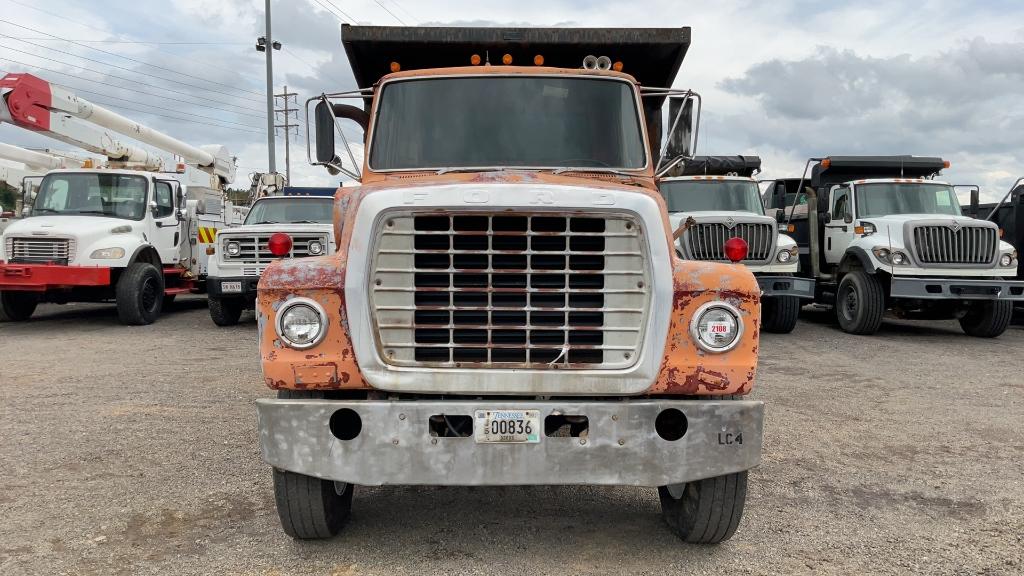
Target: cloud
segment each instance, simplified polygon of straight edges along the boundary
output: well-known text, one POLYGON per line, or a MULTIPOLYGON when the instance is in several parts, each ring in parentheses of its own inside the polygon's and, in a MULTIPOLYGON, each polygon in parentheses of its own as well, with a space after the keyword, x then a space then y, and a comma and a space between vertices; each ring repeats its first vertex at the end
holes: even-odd
POLYGON ((723 80, 717 87, 748 102, 750 109, 743 114, 708 116, 711 131, 744 134, 742 145, 754 149, 769 149, 798 159, 831 154, 901 154, 936 155, 952 160, 955 169, 948 174, 999 189, 1010 184, 1008 174, 1024 171, 1024 102, 1019 98, 1024 91, 1024 42, 991 42, 977 38, 940 53, 917 57, 904 54, 887 57, 868 57, 851 50, 820 47, 807 57, 789 60, 771 59, 752 66, 742 75, 723 80))

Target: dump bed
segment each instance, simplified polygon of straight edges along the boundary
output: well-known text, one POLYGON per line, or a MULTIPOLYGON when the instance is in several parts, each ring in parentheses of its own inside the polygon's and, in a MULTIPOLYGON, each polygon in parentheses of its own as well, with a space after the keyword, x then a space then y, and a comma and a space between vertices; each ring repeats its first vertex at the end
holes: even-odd
POLYGON ((680 163, 679 167, 674 171, 674 176, 689 176, 704 175, 723 176, 733 174, 738 176, 751 177, 761 169, 761 159, 757 156, 735 155, 737 156, 694 156, 680 163))
POLYGON ((341 39, 358 86, 364 88, 372 86, 383 76, 392 71, 392 63, 397 63, 401 70, 432 69, 471 65, 471 57, 475 54, 495 65, 501 65, 503 54, 512 55, 512 65, 533 66, 535 57, 543 56, 543 66, 574 69, 581 68, 586 55, 607 56, 614 62, 623 62, 622 71, 635 77, 642 85, 654 87, 670 87, 677 74, 690 43, 690 28, 504 28, 346 26, 341 27, 341 39))

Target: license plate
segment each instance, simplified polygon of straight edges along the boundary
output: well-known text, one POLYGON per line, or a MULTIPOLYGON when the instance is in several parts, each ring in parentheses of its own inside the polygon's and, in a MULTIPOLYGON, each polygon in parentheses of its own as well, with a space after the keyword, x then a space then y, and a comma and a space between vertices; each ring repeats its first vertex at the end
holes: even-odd
POLYGON ((479 410, 475 411, 475 419, 474 434, 476 443, 539 443, 540 421, 539 410, 479 410))
POLYGON ((241 293, 242 289, 241 282, 237 281, 238 282, 221 282, 221 291, 227 293, 241 293))

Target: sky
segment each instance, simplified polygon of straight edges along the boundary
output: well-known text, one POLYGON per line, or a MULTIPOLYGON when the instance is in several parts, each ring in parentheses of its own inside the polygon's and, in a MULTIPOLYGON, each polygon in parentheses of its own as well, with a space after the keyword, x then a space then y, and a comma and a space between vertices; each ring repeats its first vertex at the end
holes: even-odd
MULTIPOLYGON (((950 0, 908 2, 779 0, 773 2, 656 0, 634 2, 569 0, 468 1, 360 0, 273 0, 273 36, 284 48, 274 53, 274 90, 296 92, 300 103, 319 93, 351 89, 355 84, 340 44, 340 24, 409 25, 635 27, 692 27, 692 43, 674 86, 699 91, 704 103, 699 154, 757 154, 763 159, 763 178, 799 176, 808 157, 845 154, 907 154, 940 156, 952 162, 943 177, 954 184, 979 184, 984 199, 997 200, 1024 171, 1024 1, 1002 0, 969 3, 950 0)), ((265 59, 254 47, 255 38, 264 34, 264 0, 106 0, 102 3, 65 0, 0 0, 0 71, 29 72, 69 87, 80 96, 192 144, 224 144, 239 160, 238 187, 247 187, 248 173, 267 170, 265 59)), ((292 184, 330 187, 339 180, 306 161, 304 120, 291 139, 292 184)), ((6 124, 0 126, 0 142, 35 148, 70 149, 66 145, 6 124)), ((284 133, 276 137, 278 170, 284 169, 284 133)))

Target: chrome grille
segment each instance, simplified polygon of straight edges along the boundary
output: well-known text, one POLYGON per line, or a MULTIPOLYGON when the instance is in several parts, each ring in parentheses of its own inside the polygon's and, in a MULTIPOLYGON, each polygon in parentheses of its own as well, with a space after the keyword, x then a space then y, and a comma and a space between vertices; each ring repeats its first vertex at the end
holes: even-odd
POLYGON ((774 228, 771 224, 763 223, 737 223, 731 229, 722 223, 697 223, 689 228, 685 234, 690 257, 697 260, 724 261, 728 260, 724 252, 724 245, 727 240, 733 237, 740 237, 748 243, 748 256, 746 261, 752 262, 765 261, 771 258, 775 240, 774 228))
POLYGON ((967 226, 952 228, 946 225, 923 225, 913 228, 913 236, 915 256, 920 264, 968 264, 989 265, 995 260, 998 250, 998 231, 993 227, 967 226))
MULTIPOLYGON (((270 252, 267 244, 272 233, 253 235, 219 235, 219 244, 225 261, 234 263, 251 264, 268 264, 280 258, 270 252), (228 242, 238 242, 241 248, 240 253, 235 256, 229 255, 224 248, 228 242)), ((328 249, 326 236, 322 234, 290 234, 293 244, 288 257, 294 258, 310 256, 308 246, 311 241, 318 241, 323 245, 325 255, 328 249)))
POLYGON ((23 238, 15 237, 6 239, 5 253, 10 261, 16 263, 38 263, 59 262, 66 263, 74 257, 75 243, 74 239, 54 238, 23 238))
POLYGON ((382 220, 376 234, 373 270, 370 280, 371 303, 381 357, 390 364, 404 366, 456 367, 610 369, 630 367, 637 361, 650 298, 650 273, 642 228, 632 216, 616 214, 569 216, 547 213, 485 214, 471 213, 390 214, 382 220))

